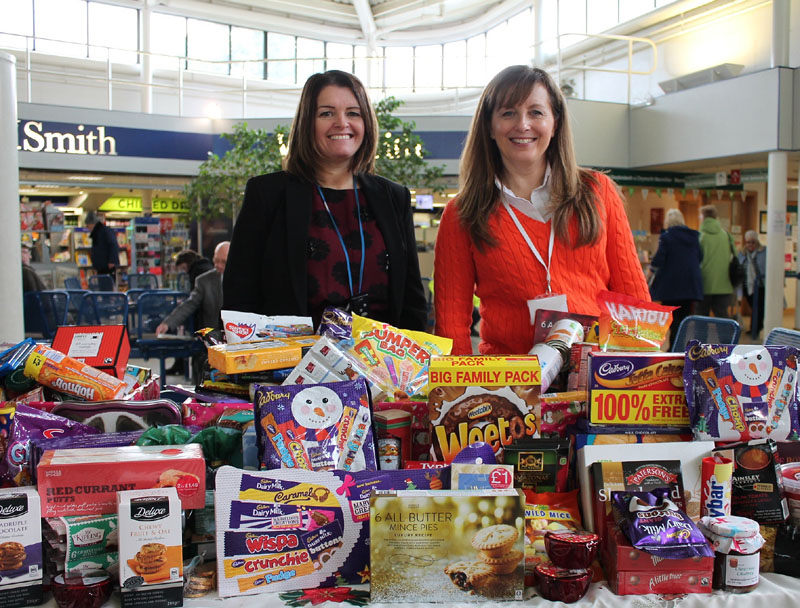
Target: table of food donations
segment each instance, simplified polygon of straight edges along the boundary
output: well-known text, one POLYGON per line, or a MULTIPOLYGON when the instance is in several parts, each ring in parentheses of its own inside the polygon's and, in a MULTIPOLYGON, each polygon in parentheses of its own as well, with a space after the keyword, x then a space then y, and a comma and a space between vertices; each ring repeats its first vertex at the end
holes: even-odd
POLYGON ((273 317, 223 310, 223 329, 196 332, 209 358, 195 384, 162 385, 150 369, 129 359, 130 345, 124 326, 60 327, 50 344, 26 340, 0 347, 0 607, 135 608, 353 605, 388 606, 523 604, 632 607, 794 606, 800 604, 800 388, 797 381, 798 350, 792 346, 688 343, 682 352, 662 351, 673 308, 603 291, 597 316, 538 309, 533 318, 534 339, 529 354, 503 356, 451 355, 452 340, 396 327, 331 307, 316 328, 308 317, 273 317))

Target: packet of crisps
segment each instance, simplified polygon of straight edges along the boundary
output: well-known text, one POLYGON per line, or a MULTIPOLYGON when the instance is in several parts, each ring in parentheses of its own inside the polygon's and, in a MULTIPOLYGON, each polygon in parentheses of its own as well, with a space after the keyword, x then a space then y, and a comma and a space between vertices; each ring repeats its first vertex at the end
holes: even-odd
POLYGON ((672 318, 672 312, 679 307, 665 306, 650 302, 643 301, 625 294, 607 291, 601 291, 596 298, 601 311, 599 318, 599 343, 601 350, 618 350, 635 351, 660 350, 669 330, 672 318))
POLYGON ((352 324, 353 344, 349 351, 355 355, 350 358, 357 363, 365 375, 383 391, 389 401, 426 397, 429 364, 431 355, 448 355, 452 347, 452 340, 417 331, 398 329, 386 323, 369 319, 354 314, 352 324))

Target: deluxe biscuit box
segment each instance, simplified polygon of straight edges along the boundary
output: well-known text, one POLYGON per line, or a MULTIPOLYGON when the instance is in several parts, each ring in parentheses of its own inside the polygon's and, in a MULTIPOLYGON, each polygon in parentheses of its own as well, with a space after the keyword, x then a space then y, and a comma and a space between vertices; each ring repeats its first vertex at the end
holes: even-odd
POLYGON ((451 604, 470 601, 503 600, 523 600, 524 583, 523 534, 524 498, 520 490, 509 489, 494 491, 456 490, 444 492, 411 490, 373 492, 370 500, 370 522, 371 602, 445 602, 451 604))
POLYGON ((461 449, 474 442, 485 442, 491 445, 498 460, 502 462, 503 449, 514 440, 540 436, 540 418, 539 397, 541 381, 541 370, 537 356, 516 356, 512 357, 492 356, 443 356, 431 358, 429 373, 429 415, 432 426, 432 442, 433 460, 451 462, 461 449))
POLYGON ((42 587, 42 577, 43 573, 40 499, 34 488, 22 487, 0 490, 0 608, 16 608, 39 605, 43 602, 42 587))

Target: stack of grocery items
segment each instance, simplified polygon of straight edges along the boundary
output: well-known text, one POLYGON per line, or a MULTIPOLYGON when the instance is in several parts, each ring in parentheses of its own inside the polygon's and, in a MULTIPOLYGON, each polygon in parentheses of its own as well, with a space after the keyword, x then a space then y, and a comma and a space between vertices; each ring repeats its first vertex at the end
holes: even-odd
MULTIPOLYGON (((757 587, 760 571, 800 575, 797 529, 800 495, 797 351, 792 348, 689 343, 685 354, 658 351, 670 321, 670 309, 605 293, 599 318, 553 311, 537 311, 537 342, 530 355, 450 357, 450 341, 330 309, 314 334, 309 320, 227 313, 224 332, 201 331, 214 369, 199 387, 176 386, 160 397, 146 370, 127 365, 127 353, 119 347, 103 371, 92 365, 91 330, 73 330, 61 349, 24 342, 0 353, 0 377, 7 397, 0 412, 4 444, 0 512, 30 517, 20 527, 42 543, 21 537, 0 538, 0 606, 40 603, 43 579, 60 606, 100 606, 117 587, 123 605, 175 606, 214 591, 225 597, 372 582, 373 602, 519 600, 536 593, 550 600, 577 601, 601 579, 617 594, 747 592, 757 587)), ((120 337, 100 335, 113 349, 120 337)))

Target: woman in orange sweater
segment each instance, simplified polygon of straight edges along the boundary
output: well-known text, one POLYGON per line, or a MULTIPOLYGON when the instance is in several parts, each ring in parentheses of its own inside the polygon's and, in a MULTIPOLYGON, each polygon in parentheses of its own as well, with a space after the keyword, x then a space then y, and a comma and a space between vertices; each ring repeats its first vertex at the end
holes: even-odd
POLYGON ((650 297, 618 188, 606 175, 578 167, 574 153, 565 100, 552 78, 540 69, 514 65, 500 72, 487 86, 480 99, 461 158, 459 195, 446 206, 438 232, 435 250, 435 291, 436 334, 454 339, 453 354, 471 354, 470 330, 473 292, 481 299, 481 354, 526 354, 533 345, 532 310, 551 307, 565 297, 569 312, 599 315, 596 295, 603 290, 619 291, 649 302, 650 297))

